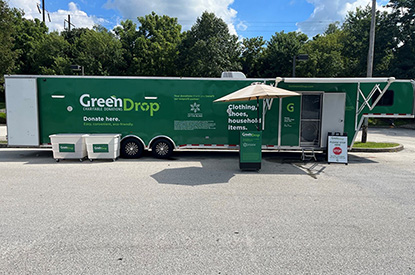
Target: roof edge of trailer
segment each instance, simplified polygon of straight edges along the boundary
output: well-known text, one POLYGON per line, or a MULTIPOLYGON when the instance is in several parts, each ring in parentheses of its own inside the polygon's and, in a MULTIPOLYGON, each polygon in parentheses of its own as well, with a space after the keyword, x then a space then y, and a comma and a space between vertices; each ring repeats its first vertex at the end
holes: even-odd
POLYGON ((83 76, 77 75, 4 75, 5 78, 59 78, 94 79, 144 79, 161 80, 159 79, 168 80, 209 80, 240 81, 256 81, 260 82, 265 81, 275 81, 275 78, 222 78, 218 77, 214 78, 204 77, 174 77, 152 76, 98 76, 94 75, 94 76, 87 75, 83 76))
POLYGON ((356 78, 352 78, 348 77, 350 78, 277 78, 277 82, 292 83, 359 83, 366 83, 389 82, 410 82, 414 80, 406 79, 408 80, 400 79, 396 79, 393 77, 388 77, 362 78, 364 77, 356 78))
POLYGON ((50 78, 74 78, 78 79, 82 78, 87 79, 151 79, 155 80, 159 79, 170 80, 198 80, 235 81, 235 80, 242 81, 248 81, 250 82, 255 81, 259 82, 266 81, 272 81, 290 83, 356 83, 358 82, 363 83, 390 82, 388 81, 397 82, 415 82, 411 79, 396 79, 393 77, 362 78, 364 77, 354 78, 350 77, 346 78, 293 78, 287 77, 265 78, 247 78, 243 79, 237 78, 222 78, 218 77, 214 78, 204 77, 174 77, 152 76, 95 76, 87 75, 85 76, 75 75, 17 75, 19 74, 9 75, 7 74, 3 76, 6 78, 43 78, 41 77, 50 78))

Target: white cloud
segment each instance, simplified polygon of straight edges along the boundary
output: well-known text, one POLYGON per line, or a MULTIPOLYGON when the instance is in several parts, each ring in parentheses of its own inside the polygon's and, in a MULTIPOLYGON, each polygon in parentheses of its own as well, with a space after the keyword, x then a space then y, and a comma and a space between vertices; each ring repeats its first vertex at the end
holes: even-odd
POLYGON ((9 0, 9 6, 12 7, 19 9, 24 11, 25 15, 25 18, 29 19, 33 19, 37 18, 41 20, 43 18, 42 17, 37 8, 37 4, 40 5, 40 1, 26 0, 9 0))
MULTIPOLYGON (((338 21, 342 23, 349 11, 355 11, 357 7, 366 7, 367 5, 371 6, 372 0, 308 0, 306 1, 314 6, 314 11, 311 15, 307 20, 303 22, 297 23, 298 30, 306 34, 310 37, 312 37, 319 33, 323 33, 326 29, 330 23, 338 21)), ((387 4, 388 0, 381 0, 377 2, 377 9, 385 10, 382 5, 387 4)))
MULTIPOLYGON (((49 23, 47 12, 46 15, 46 24, 50 31, 64 31, 64 24, 69 25, 63 21, 68 19, 68 15, 71 15, 71 21, 75 26, 77 28, 92 28, 96 24, 101 24, 105 22, 105 20, 97 17, 88 15, 87 13, 79 9, 79 7, 73 2, 68 3, 68 10, 64 10, 60 9, 57 11, 52 12, 48 12, 51 20, 49 23)), ((9 7, 15 7, 24 11, 25 15, 24 17, 28 19, 36 19, 42 20, 42 14, 39 13, 37 6, 37 4, 40 5, 40 1, 26 0, 9 0, 9 7)))
POLYGON ((134 20, 139 16, 143 16, 149 14, 153 11, 161 15, 166 15, 178 18, 179 22, 182 26, 184 30, 188 30, 196 21, 197 17, 200 17, 204 11, 212 12, 217 16, 225 21, 228 25, 229 29, 232 34, 237 34, 234 23, 237 13, 238 12, 230 7, 234 0, 154 0, 150 1, 146 0, 108 0, 104 7, 111 9, 118 10, 125 19, 130 19, 134 20))
MULTIPOLYGON (((69 19, 68 18, 69 13, 71 17, 71 23, 75 25, 77 29, 78 28, 92 28, 96 24, 100 24, 104 23, 104 20, 94 16, 90 16, 85 12, 79 9, 79 7, 73 2, 68 3, 68 10, 59 10, 55 12, 51 13, 52 22, 47 25, 51 30, 55 30, 62 31, 63 29, 65 19, 69 19)), ((66 27, 69 24, 66 22, 66 27)))
POLYGON ((248 29, 248 25, 247 27, 246 22, 241 21, 237 24, 236 28, 237 26, 237 30, 242 31, 244 31, 248 29))

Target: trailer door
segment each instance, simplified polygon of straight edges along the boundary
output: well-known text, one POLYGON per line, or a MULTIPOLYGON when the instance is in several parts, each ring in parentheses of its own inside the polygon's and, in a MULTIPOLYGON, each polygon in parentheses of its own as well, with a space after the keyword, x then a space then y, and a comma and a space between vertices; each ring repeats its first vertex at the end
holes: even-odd
POLYGON ((35 77, 5 77, 6 95, 7 121, 8 145, 15 146, 39 146, 39 132, 38 111, 37 88, 37 82, 35 77))
POLYGON ((316 148, 320 146, 321 119, 322 93, 302 93, 301 104, 301 120, 300 147, 312 147, 316 148))
POLYGON ((344 129, 345 102, 345 93, 325 93, 323 96, 323 104, 321 133, 321 147, 327 147, 327 138, 328 132, 338 132, 343 133, 344 129))

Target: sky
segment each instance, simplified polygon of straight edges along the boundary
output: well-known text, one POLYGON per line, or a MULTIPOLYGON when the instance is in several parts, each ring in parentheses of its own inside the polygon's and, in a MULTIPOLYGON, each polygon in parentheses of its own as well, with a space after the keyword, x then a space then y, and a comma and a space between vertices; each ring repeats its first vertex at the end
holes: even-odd
MULTIPOLYGON (((262 36, 267 41, 276 32, 283 32, 299 31, 307 34, 310 38, 325 31, 329 24, 337 21, 342 22, 349 11, 353 11, 359 6, 364 7, 371 4, 372 0, 235 0, 94 0, 74 0, 70 1, 60 0, 44 0, 46 13, 52 21, 48 22, 48 16, 46 16, 46 23, 50 31, 61 31, 69 25, 66 21, 70 15, 72 24, 77 28, 84 27, 91 28, 95 25, 99 24, 111 30, 123 20, 130 19, 136 22, 137 16, 145 16, 153 11, 160 15, 166 15, 177 18, 183 30, 189 30, 204 11, 213 12, 218 17, 222 18, 228 25, 230 32, 242 38, 248 38, 262 36)), ((42 0, 6 0, 10 7, 15 7, 24 10, 26 18, 31 19, 37 18, 42 20, 42 16, 39 12, 38 7, 42 10, 42 0)), ((388 0, 377 0, 377 8, 380 9, 387 4, 388 0)))

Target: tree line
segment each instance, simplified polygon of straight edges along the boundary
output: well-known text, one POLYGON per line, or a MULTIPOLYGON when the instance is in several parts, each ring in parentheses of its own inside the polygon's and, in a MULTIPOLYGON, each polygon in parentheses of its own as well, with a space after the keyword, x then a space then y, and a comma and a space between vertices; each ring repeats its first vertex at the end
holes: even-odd
MULTIPOLYGON (((4 83, 3 74, 32 74, 69 75, 78 73, 72 71, 70 66, 76 64, 84 67, 85 75, 212 77, 219 77, 222 71, 242 71, 249 77, 288 77, 292 75, 293 57, 302 54, 307 54, 310 59, 297 63, 295 76, 308 77, 366 77, 366 68, 371 15, 371 8, 367 6, 348 13, 343 23, 335 22, 329 25, 325 32, 312 38, 301 32, 277 32, 267 41, 260 37, 246 38, 239 40, 237 36, 231 35, 226 23, 212 13, 204 12, 197 20, 190 30, 184 31, 176 18, 153 13, 138 18, 138 25, 131 20, 126 20, 112 30, 96 25, 93 29, 77 28, 60 32, 49 32, 45 24, 37 19, 33 20, 24 19, 24 11, 9 7, 4 0, 0 0, 0 84, 4 83)), ((374 69, 373 76, 393 76, 397 78, 413 78, 415 74, 415 0, 391 0, 387 5, 392 12, 377 12, 374 69)))

